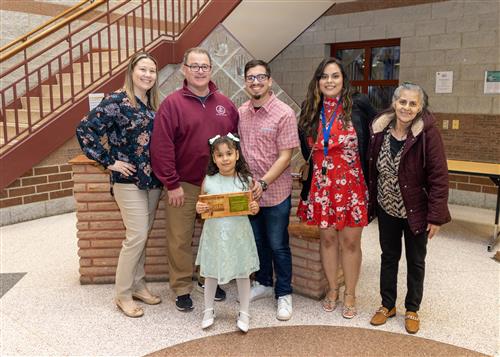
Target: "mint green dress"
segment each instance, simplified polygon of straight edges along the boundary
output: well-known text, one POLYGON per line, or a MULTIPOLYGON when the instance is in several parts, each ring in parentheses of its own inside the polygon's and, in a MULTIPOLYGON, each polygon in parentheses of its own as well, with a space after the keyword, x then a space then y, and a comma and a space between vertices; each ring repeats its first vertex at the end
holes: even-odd
MULTIPOLYGON (((224 284, 235 278, 248 278, 251 273, 259 270, 259 260, 253 233, 248 216, 230 216, 232 217, 212 218, 205 220, 200 240, 196 263, 200 268, 200 276, 218 279, 218 284, 224 284)), ((215 194, 245 191, 249 189, 236 177, 230 177, 217 174, 212 176, 205 176, 204 187, 206 194, 215 194)))

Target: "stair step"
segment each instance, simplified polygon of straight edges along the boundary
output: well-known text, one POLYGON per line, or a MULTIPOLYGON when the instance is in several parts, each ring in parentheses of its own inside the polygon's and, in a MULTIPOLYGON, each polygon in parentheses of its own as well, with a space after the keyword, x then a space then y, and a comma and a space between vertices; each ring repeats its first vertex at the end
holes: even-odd
MULTIPOLYGON (((17 114, 18 122, 23 125, 28 123, 28 110, 26 109, 7 109, 6 112, 6 122, 9 124, 15 124, 16 120, 16 112, 17 110, 17 114)), ((39 111, 34 109, 35 108, 31 108, 31 124, 33 124, 39 121, 40 119, 40 113, 39 111)))
MULTIPOLYGON (((81 74, 81 72, 79 73, 66 73, 58 74, 56 75, 57 81, 58 83, 62 83, 64 85, 70 85, 71 83, 71 77, 73 77, 73 83, 77 85, 81 86, 82 83, 85 83, 86 87, 92 83, 91 79, 91 75, 92 74, 83 72, 83 80, 81 74)), ((94 75, 94 80, 96 80, 100 77, 94 75)))
MULTIPOLYGON (((55 98, 59 98, 64 97, 62 98, 67 99, 71 97, 71 86, 69 85, 65 85, 56 84, 52 85, 42 85, 42 97, 50 98, 50 87, 52 87, 52 96, 55 98), (64 95, 61 95, 61 86, 62 88, 62 94, 64 95)), ((75 94, 82 89, 81 85, 74 84, 74 94, 75 94)))
MULTIPOLYGON (((92 53, 91 56, 92 62, 93 60, 94 67, 99 65, 99 62, 103 64, 105 68, 109 68, 110 59, 108 54, 107 52, 103 52, 100 56, 99 53, 92 53)), ((111 58, 111 62, 114 68, 119 62, 118 54, 116 52, 116 55, 112 54, 111 58)), ((125 57, 121 57, 122 61, 124 61, 125 57)))
MULTIPOLYGON (((41 98, 42 102, 42 109, 44 113, 49 112, 51 107, 50 104, 50 98, 48 97, 43 97, 41 98)), ((39 108, 40 102, 39 104, 40 97, 29 97, 30 99, 30 106, 32 110, 39 110, 40 106, 39 108)), ((54 96, 53 101, 53 108, 55 108, 61 104, 61 102, 60 98, 54 96)), ((22 97, 21 100, 23 109, 27 109, 27 97, 22 97)))
MULTIPOLYGON (((16 132, 16 128, 15 124, 11 123, 6 123, 7 133, 7 138, 11 138, 17 135, 16 132)), ((26 124, 19 123, 19 133, 21 133, 28 128, 28 125, 26 124)), ((0 136, 3 140, 4 138, 4 126, 3 123, 0 127, 0 136)))
MULTIPOLYGON (((85 74, 89 74, 91 73, 90 62, 85 62, 81 63, 74 63, 72 66, 73 72, 76 73, 80 74, 82 72, 82 68, 85 74)), ((99 78, 100 76, 99 69, 98 65, 93 65, 92 70, 94 74, 94 78, 99 78)), ((102 72, 105 73, 109 70, 109 66, 105 65, 103 65, 102 72)))

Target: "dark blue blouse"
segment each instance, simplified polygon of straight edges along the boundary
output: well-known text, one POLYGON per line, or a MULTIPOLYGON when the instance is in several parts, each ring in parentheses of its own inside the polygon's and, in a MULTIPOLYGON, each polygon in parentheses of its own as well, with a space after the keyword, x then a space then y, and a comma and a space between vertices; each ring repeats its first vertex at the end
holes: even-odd
POLYGON ((160 182, 154 175, 151 168, 150 151, 150 144, 155 112, 149 108, 137 98, 138 108, 133 107, 123 89, 107 95, 100 103, 83 118, 76 130, 76 136, 83 151, 87 157, 98 162, 106 168, 117 160, 133 164, 137 171, 130 176, 125 176, 116 171, 111 171, 111 181, 118 183, 132 183, 141 189, 147 189, 158 188, 162 186, 160 182))

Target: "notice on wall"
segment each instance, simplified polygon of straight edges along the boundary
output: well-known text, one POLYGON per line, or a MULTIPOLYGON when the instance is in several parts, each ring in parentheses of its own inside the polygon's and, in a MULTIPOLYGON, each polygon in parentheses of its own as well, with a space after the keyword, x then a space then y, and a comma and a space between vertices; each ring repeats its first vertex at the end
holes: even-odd
POLYGON ((440 72, 436 72, 436 76, 435 93, 452 93, 453 89, 453 71, 438 71, 440 72))
POLYGON ((90 93, 88 97, 89 103, 89 111, 90 111, 96 107, 102 100, 104 97, 104 93, 90 93))
POLYGON ((484 88, 484 94, 499 94, 500 92, 500 71, 485 71, 484 88))

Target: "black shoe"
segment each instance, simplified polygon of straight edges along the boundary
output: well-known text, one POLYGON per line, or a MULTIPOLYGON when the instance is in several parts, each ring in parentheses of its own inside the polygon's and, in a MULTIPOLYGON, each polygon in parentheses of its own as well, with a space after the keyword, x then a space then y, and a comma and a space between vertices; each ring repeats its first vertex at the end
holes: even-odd
POLYGON ((184 295, 178 296, 176 299, 176 308, 180 311, 191 311, 193 308, 193 303, 191 297, 190 299, 190 294, 186 294, 184 295))
MULTIPOLYGON (((217 301, 222 301, 226 299, 226 293, 218 284, 216 291, 215 297, 214 300, 217 301)), ((197 290, 203 293, 204 293, 204 284, 198 281, 196 287, 197 290)))

